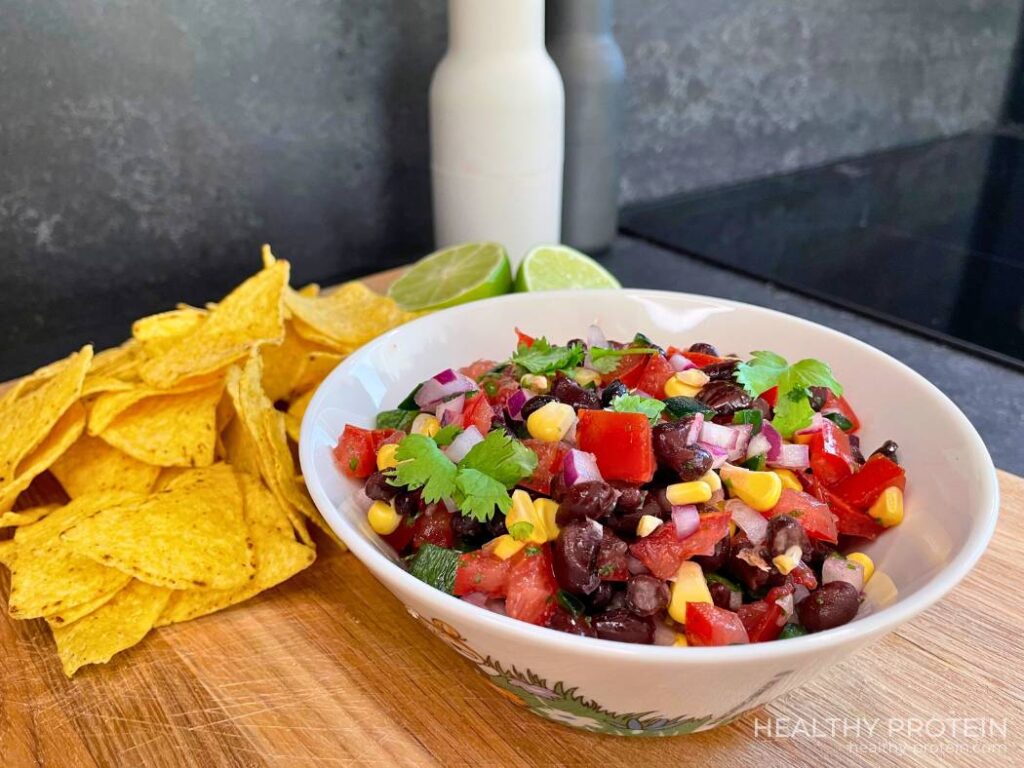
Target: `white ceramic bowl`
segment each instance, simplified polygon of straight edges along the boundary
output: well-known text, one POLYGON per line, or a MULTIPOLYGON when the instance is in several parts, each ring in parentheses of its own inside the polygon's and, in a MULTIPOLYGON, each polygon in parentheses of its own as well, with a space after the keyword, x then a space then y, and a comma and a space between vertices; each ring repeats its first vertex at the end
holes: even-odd
POLYGON ((977 561, 990 539, 998 514, 997 482, 992 462, 977 432, 950 400, 919 374, 866 344, 822 326, 759 307, 694 295, 653 291, 625 290, 520 294, 464 305, 425 317, 387 333, 354 353, 326 379, 312 399, 303 423, 300 456, 305 480, 320 512, 357 558, 426 626, 472 661, 490 680, 543 717, 589 730, 619 734, 668 735, 712 728, 782 694, 923 611, 953 588, 977 561), (862 549, 874 559, 879 573, 870 581, 865 615, 842 627, 816 635, 757 645, 691 648, 640 646, 573 636, 509 619, 435 590, 406 573, 388 547, 370 530, 355 497, 360 485, 340 475, 330 453, 346 422, 370 427, 378 410, 395 407, 417 383, 448 367, 459 367, 480 358, 503 359, 515 345, 513 326, 560 342, 582 335, 596 321, 610 338, 629 338, 639 329, 664 346, 706 341, 737 354, 768 348, 792 360, 811 357, 829 361, 863 422, 862 443, 868 451, 888 438, 896 439, 909 478, 905 522, 862 549))

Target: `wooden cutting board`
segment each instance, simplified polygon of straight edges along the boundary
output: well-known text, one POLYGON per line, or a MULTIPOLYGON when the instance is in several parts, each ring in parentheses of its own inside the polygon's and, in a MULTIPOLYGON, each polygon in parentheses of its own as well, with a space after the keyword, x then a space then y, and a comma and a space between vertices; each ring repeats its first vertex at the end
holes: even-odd
MULTIPOLYGON (((69 681, 64 677, 43 621, 12 622, 0 598, 0 766, 196 766, 483 765, 622 765, 791 766, 1024 765, 1024 678, 1020 638, 1024 625, 1021 590, 1024 538, 1024 479, 1000 471, 1002 513, 991 547, 971 575, 946 600, 903 628, 801 688, 723 728, 707 733, 664 739, 638 739, 592 735, 547 723, 501 696, 472 666, 421 627, 351 554, 340 552, 321 536, 317 564, 294 579, 240 606, 188 623, 155 630, 143 643, 105 666, 88 668, 69 681)), ((370 280, 378 289, 394 277, 387 272, 370 280)), ((8 572, 0 568, 0 595, 8 592, 8 572)))

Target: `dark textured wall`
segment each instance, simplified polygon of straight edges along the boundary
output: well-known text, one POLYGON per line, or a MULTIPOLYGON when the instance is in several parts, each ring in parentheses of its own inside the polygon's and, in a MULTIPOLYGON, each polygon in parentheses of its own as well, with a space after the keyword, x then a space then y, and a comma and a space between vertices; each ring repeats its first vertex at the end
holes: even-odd
MULTIPOLYGON (((389 265, 427 251, 430 245, 426 89, 445 40, 442 0, 162 0, 0 0, 0 377, 18 372, 88 338, 106 344, 127 333, 129 318, 185 300, 198 303, 214 297, 256 266, 257 245, 266 239, 293 262, 299 280, 334 278, 389 265)), ((992 123, 997 115, 1023 0, 749 0, 683 1, 618 0, 618 35, 628 62, 630 94, 622 198, 633 200, 756 176, 992 123)))

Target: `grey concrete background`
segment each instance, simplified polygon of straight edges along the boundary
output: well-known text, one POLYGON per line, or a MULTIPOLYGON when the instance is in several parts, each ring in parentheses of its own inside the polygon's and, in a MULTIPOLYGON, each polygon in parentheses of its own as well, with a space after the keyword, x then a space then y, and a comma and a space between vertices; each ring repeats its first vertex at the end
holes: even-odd
MULTIPOLYGON (((258 244, 267 239, 294 264, 297 280, 335 279, 408 260, 431 247, 425 98, 430 74, 445 45, 443 0, 50 0, 46 2, 0 1, 0 374, 11 375, 85 340, 108 341, 127 332, 130 319, 184 300, 197 303, 216 297, 256 266, 258 244)), ((616 33, 629 63, 629 108, 622 195, 626 201, 739 180, 990 124, 998 115, 1023 0, 618 0, 616 33)))

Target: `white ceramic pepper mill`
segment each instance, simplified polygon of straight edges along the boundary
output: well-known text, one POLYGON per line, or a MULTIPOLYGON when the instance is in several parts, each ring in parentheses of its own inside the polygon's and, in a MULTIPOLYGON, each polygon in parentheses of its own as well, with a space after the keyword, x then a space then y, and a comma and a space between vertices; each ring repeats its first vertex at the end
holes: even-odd
POLYGON ((564 91, 559 73, 544 47, 544 0, 448 0, 449 30, 448 51, 435 71, 430 90, 430 117, 433 207, 436 244, 439 248, 463 242, 494 241, 504 244, 515 265, 535 245, 560 241, 564 134, 564 91))

